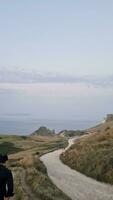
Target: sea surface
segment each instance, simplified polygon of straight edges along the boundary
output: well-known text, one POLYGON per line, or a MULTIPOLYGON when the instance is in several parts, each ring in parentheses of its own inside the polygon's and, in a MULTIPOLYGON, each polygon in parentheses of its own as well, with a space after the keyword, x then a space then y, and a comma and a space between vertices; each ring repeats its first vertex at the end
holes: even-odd
POLYGON ((98 123, 96 120, 90 121, 92 120, 54 120, 40 119, 36 119, 18 118, 0 118, 0 134, 9 134, 24 135, 28 135, 30 134, 36 130, 41 126, 46 126, 48 128, 53 130, 54 129, 56 133, 57 133, 63 130, 73 130, 82 129, 82 130, 95 125, 98 123))

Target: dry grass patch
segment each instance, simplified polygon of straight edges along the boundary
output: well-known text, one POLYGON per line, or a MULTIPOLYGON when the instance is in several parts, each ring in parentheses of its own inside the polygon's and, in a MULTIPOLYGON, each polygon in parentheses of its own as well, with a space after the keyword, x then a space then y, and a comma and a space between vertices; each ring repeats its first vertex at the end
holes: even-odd
MULTIPOLYGON (((70 198, 69 198, 64 194, 52 183, 47 174, 47 171, 45 167, 41 161, 40 162, 39 156, 43 155, 43 154, 54 150, 60 148, 67 146, 67 140, 62 138, 58 136, 52 137, 33 136, 27 137, 21 136, 15 137, 17 136, 1 136, 0 143, 2 144, 6 144, 3 142, 9 142, 14 145, 13 146, 13 150, 17 148, 18 148, 18 151, 14 151, 9 157, 9 160, 7 164, 10 169, 12 170, 14 178, 15 193, 14 200, 29 200, 33 199, 48 200, 70 200, 70 198), (32 197, 35 196, 36 198, 32 197)), ((0 148, 4 147, 5 152, 7 150, 7 146, 1 145, 0 148)))
POLYGON ((75 169, 85 174, 86 175, 96 179, 103 182, 107 182, 113 184, 113 128, 105 129, 105 127, 98 133, 93 133, 93 134, 83 138, 81 138, 75 142, 75 144, 61 156, 62 161, 74 169, 75 169))

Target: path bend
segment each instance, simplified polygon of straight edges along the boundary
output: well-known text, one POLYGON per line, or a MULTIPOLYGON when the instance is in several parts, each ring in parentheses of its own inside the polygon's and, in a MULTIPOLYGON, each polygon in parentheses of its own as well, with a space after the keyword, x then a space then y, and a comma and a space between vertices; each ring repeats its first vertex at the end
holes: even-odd
MULTIPOLYGON (((55 151, 44 155, 40 158, 43 162, 47 168, 49 177, 50 177, 54 184, 66 194, 73 200, 113 200, 113 186, 111 186, 111 185, 98 182, 97 181, 86 176, 70 168, 64 164, 63 164, 59 158, 60 154, 64 151, 61 149, 56 151, 55 151)), ((69 148, 75 139, 75 138, 69 140, 69 144, 68 148, 69 148)))

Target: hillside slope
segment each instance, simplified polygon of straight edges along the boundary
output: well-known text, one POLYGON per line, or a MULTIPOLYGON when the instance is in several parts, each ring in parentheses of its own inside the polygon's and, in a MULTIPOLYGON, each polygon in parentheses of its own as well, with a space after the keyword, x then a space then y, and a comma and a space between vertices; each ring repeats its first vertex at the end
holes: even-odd
POLYGON ((86 134, 87 134, 87 132, 79 130, 61 130, 63 131, 59 132, 58 136, 59 135, 63 137, 72 138, 70 137, 80 136, 86 134))
MULTIPOLYGON (((103 183, 101 183, 84 175, 80 173, 75 170, 73 170, 69 167, 62 163, 59 157, 62 152, 64 152, 64 149, 63 149, 48 153, 42 156, 41 159, 44 163, 47 168, 48 174, 51 179, 56 186, 60 189, 66 194, 71 197, 72 200, 113 200, 113 188, 111 185, 103 183)), ((75 138, 73 138, 69 139, 69 144, 67 148, 66 149, 76 140, 79 138, 77 137, 75 138)))
POLYGON ((105 123, 94 128, 89 130, 93 133, 89 135, 84 137, 77 140, 73 146, 64 153, 62 154, 61 158, 64 163, 68 165, 72 168, 77 170, 86 175, 96 179, 103 182, 107 182, 111 184, 113 184, 113 126, 113 122, 108 122, 110 123, 105 123))
POLYGON ((13 200, 32 200, 30 199, 37 200, 70 200, 67 196, 60 191, 51 181, 48 176, 46 168, 40 160, 39 157, 44 154, 48 152, 54 151, 59 148, 63 148, 68 145, 66 144, 68 143, 66 139, 56 136, 42 136, 38 135, 28 136, 0 135, 0 151, 3 155, 4 154, 8 153, 9 157, 9 161, 6 163, 8 167, 12 170, 14 179, 14 190, 15 196, 14 194, 13 200))

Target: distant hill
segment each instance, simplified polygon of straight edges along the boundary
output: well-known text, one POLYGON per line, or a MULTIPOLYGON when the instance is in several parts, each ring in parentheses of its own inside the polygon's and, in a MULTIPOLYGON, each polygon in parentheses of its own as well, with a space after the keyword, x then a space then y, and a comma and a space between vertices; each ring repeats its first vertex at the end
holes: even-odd
POLYGON ((31 134, 31 135, 35 135, 46 136, 54 136, 55 135, 55 131, 53 130, 51 130, 44 126, 41 126, 40 128, 31 134))
POLYGON ((63 154, 62 154, 61 158, 64 163, 68 165, 72 168, 79 171, 84 174, 91 177, 103 182, 107 182, 111 184, 113 184, 113 122, 112 120, 108 121, 108 120, 103 123, 97 126, 87 130, 90 134, 77 140, 74 145, 63 154))
POLYGON ((63 137, 69 137, 80 136, 86 134, 86 132, 85 131, 77 130, 61 130, 63 131, 59 132, 59 135, 63 137))
POLYGON ((102 122, 102 123, 99 124, 93 127, 86 130, 87 132, 91 133, 98 132, 98 133, 103 131, 104 133, 104 130, 108 128, 108 129, 113 127, 113 120, 112 116, 113 116, 112 114, 108 114, 102 122))

